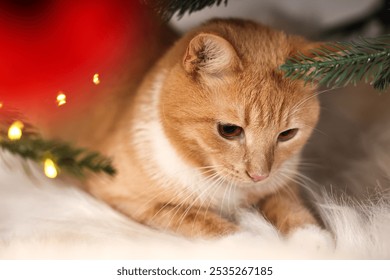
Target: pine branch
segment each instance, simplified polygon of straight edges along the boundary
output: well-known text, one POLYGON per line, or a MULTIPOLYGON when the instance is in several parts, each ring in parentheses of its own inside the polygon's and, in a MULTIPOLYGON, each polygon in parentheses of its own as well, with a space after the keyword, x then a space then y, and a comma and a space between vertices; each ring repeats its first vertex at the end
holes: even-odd
POLYGON ((228 0, 143 0, 150 6, 159 13, 164 20, 170 20, 175 13, 178 13, 178 18, 181 18, 186 12, 191 13, 202 9, 208 6, 210 7, 214 5, 219 6, 222 2, 226 6, 228 0))
POLYGON ((72 147, 70 144, 54 140, 45 140, 35 131, 33 129, 31 125, 24 123, 23 136, 18 140, 12 140, 7 137, 7 129, 6 129, 15 118, 15 117, 10 118, 0 119, 0 148, 9 152, 20 156, 24 159, 28 159, 37 162, 43 163, 47 159, 51 159, 60 170, 63 170, 76 177, 83 178, 86 176, 86 171, 97 173, 102 172, 112 176, 116 173, 115 169, 112 167, 111 160, 103 156, 96 152, 92 152, 85 149, 72 147))
POLYGON ((91 171, 95 173, 102 172, 111 175, 115 175, 115 170, 111 165, 111 161, 94 152, 90 152, 84 149, 74 148, 68 144, 57 141, 49 141, 34 137, 26 137, 26 136, 18 140, 9 140, 4 138, 0 140, 0 147, 5 150, 18 155, 25 159, 29 159, 36 162, 43 162, 45 158, 50 158, 57 164, 59 168, 66 171, 72 175, 78 177, 85 177, 85 170, 91 171))
POLYGON ((317 82, 328 87, 338 87, 345 86, 351 83, 355 85, 359 81, 363 80, 372 84, 377 90, 386 90, 390 84, 390 34, 372 39, 362 39, 358 42, 339 42, 326 44, 319 48, 311 50, 311 55, 300 53, 288 59, 284 64, 280 66, 281 70, 285 71, 285 76, 294 79, 301 79, 307 82, 317 82))

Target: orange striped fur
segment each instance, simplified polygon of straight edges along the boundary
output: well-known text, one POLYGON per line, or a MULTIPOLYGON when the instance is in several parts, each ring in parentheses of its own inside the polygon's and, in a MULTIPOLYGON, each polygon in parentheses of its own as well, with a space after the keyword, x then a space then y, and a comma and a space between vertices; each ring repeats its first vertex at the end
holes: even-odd
POLYGON ((302 203, 296 181, 301 151, 311 134, 319 116, 319 106, 314 87, 284 78, 278 67, 294 52, 307 50, 313 45, 300 37, 288 35, 253 22, 241 20, 213 20, 186 34, 165 54, 145 78, 117 129, 99 149, 113 158, 119 174, 113 179, 95 178, 88 182, 88 191, 135 220, 158 229, 167 230, 192 237, 213 237, 238 231, 240 227, 235 221, 240 209, 254 207, 282 232, 287 233, 296 228, 308 224, 316 224, 316 220, 302 203), (227 139, 221 136, 218 129, 219 124, 233 124, 242 128, 242 132, 238 137, 227 139), (291 129, 297 129, 296 135, 287 141, 279 141, 281 133, 291 129))

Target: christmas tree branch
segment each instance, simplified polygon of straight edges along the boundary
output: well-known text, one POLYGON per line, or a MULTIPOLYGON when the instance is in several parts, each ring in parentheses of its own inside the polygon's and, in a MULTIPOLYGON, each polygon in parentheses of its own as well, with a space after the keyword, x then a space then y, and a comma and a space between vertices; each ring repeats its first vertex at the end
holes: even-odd
POLYGON ((328 87, 338 87, 345 86, 351 83, 355 85, 359 81, 363 80, 372 84, 377 89, 382 90, 386 90, 390 83, 390 34, 372 39, 362 39, 358 42, 340 42, 324 44, 322 47, 311 50, 311 55, 300 53, 288 59, 284 64, 280 66, 281 70, 285 71, 285 76, 294 79, 301 79, 307 82, 317 82, 328 87))
POLYGON ((142 0, 145 2, 155 10, 159 14, 160 14, 163 19, 168 20, 177 12, 180 19, 186 12, 191 13, 202 9, 208 6, 210 7, 214 5, 218 6, 223 2, 226 6, 228 0, 196 0, 198 1, 190 0, 142 0))
POLYGON ((28 159, 37 162, 44 163, 48 158, 52 162, 53 168, 57 168, 59 170, 63 170, 71 175, 81 178, 85 177, 87 171, 95 173, 103 172, 109 175, 115 175, 115 169, 113 168, 110 160, 96 152, 92 152, 82 148, 76 148, 67 143, 54 140, 44 140, 38 133, 34 131, 33 127, 27 123, 23 123, 23 135, 18 139, 14 139, 10 138, 8 125, 11 128, 13 118, 8 118, 5 120, 1 120, 0 135, 0 145, 1 149, 20 156, 24 159, 28 159))

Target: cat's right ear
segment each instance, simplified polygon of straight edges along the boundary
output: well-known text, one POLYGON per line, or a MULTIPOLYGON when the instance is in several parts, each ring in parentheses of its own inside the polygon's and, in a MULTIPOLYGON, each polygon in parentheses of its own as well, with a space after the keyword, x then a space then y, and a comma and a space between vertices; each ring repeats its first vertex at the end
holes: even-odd
POLYGON ((230 71, 240 68, 241 64, 237 54, 233 46, 228 41, 221 37, 213 34, 202 33, 195 36, 190 42, 186 50, 183 60, 183 66, 186 72, 192 74, 196 73, 214 75, 222 75, 230 71))

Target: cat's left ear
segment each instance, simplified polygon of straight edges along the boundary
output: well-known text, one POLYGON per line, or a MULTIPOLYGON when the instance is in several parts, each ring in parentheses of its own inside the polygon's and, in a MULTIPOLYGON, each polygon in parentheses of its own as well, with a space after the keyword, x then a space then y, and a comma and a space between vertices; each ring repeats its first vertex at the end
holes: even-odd
POLYGON ((183 60, 183 66, 186 72, 192 74, 199 71, 202 74, 219 75, 241 68, 241 63, 235 50, 231 44, 225 39, 217 35, 206 33, 202 33, 195 36, 190 42, 186 50, 183 60))

